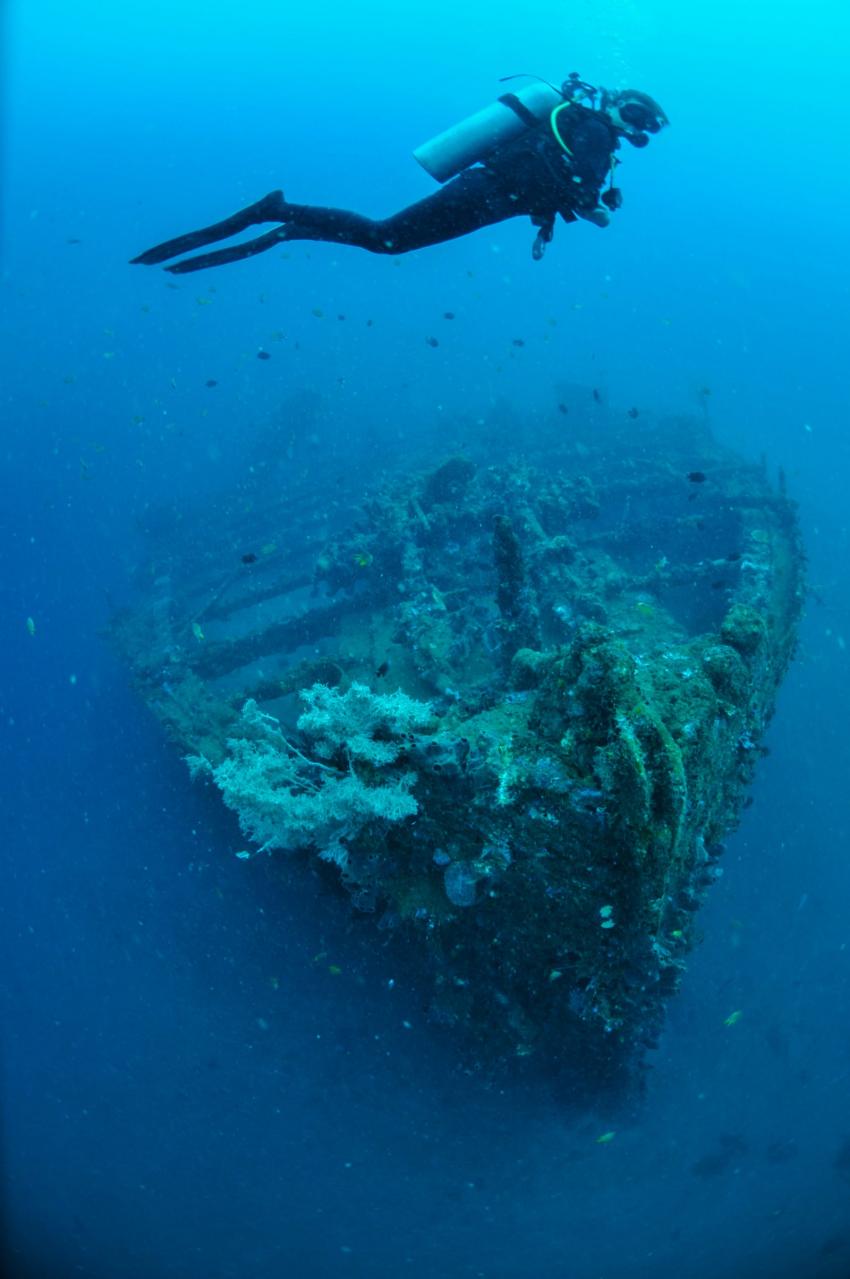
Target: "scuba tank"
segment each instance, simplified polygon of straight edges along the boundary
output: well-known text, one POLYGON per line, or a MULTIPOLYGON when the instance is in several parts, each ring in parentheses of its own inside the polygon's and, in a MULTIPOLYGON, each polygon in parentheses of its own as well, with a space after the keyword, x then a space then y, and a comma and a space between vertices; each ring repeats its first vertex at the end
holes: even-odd
POLYGON ((494 103, 461 121, 420 146, 414 152, 414 157, 433 178, 442 183, 471 165, 483 159, 497 146, 511 141, 527 130, 549 117, 554 108, 563 103, 566 95, 548 83, 540 81, 503 95, 494 103))

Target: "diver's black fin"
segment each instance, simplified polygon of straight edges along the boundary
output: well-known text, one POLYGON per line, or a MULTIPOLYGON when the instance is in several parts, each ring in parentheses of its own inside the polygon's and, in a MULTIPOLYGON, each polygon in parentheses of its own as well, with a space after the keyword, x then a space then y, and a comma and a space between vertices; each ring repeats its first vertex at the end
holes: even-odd
POLYGON ((287 238, 287 227, 281 226, 252 240, 228 247, 224 249, 192 257, 163 268, 173 274, 183 274, 248 258, 268 250, 287 238))
POLYGON ((226 238, 259 223, 284 220, 286 207, 283 192, 279 190, 270 193, 253 204, 220 222, 165 242, 148 250, 131 260, 131 264, 155 265, 179 255, 226 238))

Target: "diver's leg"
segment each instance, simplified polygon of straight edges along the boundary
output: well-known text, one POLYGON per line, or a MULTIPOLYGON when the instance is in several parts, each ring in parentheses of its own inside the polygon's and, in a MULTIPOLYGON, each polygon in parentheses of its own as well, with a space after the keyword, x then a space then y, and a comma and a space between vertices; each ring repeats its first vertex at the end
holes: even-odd
POLYGON ((478 229, 527 212, 523 203, 507 193, 494 174, 482 167, 466 171, 430 196, 385 219, 375 220, 344 210, 287 203, 281 239, 322 241, 351 245, 382 254, 401 254, 463 236, 478 229))
MULTIPOLYGON (((494 174, 482 167, 466 171, 430 196, 386 219, 372 219, 348 210, 290 203, 280 200, 276 215, 284 225, 253 240, 179 262, 164 268, 174 274, 182 274, 247 258, 270 249, 282 241, 305 240, 351 245, 382 254, 400 254, 462 236, 480 228, 529 212, 524 202, 507 192, 494 174)), ((174 248, 181 241, 173 241, 142 256, 145 262, 162 261, 180 251, 174 248)), ((234 232, 226 229, 222 235, 217 234, 183 247, 195 247, 234 232)), ((225 228, 236 219, 217 225, 225 228)))
POLYGON ((286 216, 284 211, 286 207, 282 191, 274 191, 255 203, 218 223, 170 240, 148 250, 130 261, 134 264, 154 265, 191 250, 226 238, 259 223, 283 221, 286 216))

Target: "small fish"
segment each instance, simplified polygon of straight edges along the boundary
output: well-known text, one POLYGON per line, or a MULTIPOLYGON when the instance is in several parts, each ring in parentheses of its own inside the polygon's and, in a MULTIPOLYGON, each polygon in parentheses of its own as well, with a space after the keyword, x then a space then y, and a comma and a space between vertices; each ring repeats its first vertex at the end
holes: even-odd
POLYGON ((561 414, 566 415, 569 413, 569 409, 567 405, 563 402, 559 402, 557 406, 558 410, 561 414))
POLYGON ((445 311, 443 314, 443 318, 446 320, 453 320, 455 317, 455 313, 452 311, 445 311))
POLYGON ((374 322, 372 319, 367 319, 366 323, 366 327, 372 327, 374 322))
POLYGON ((639 415, 639 409, 636 407, 631 407, 627 412, 627 416, 632 419, 636 419, 639 415))
POLYGON ((512 345, 516 347, 525 347, 525 340, 521 338, 513 338, 512 341, 512 345))
POLYGON ((607 1144, 611 1142, 616 1135, 616 1131, 608 1131, 596 1138, 596 1144, 607 1144))
POLYGON ((389 662, 385 660, 379 666, 375 672, 375 678, 382 678, 386 676, 389 670, 389 662))
POLYGON ((439 346, 439 341, 436 337, 430 336, 425 339, 426 344, 431 347, 435 348, 439 346))
POLYGON ((724 1026, 731 1027, 735 1025, 739 1022, 743 1015, 742 1010, 734 1010, 724 1021, 724 1026))
POLYGON ((327 970, 329 974, 334 975, 340 975, 342 972, 342 968, 335 964, 329 964, 327 970))
POLYGON ((76 245, 82 243, 81 239, 74 237, 68 237, 65 242, 70 245, 76 245))
POLYGON ((324 311, 320 308, 317 307, 312 309, 312 315, 317 318, 324 318, 324 311))
POLYGON ((36 626, 33 618, 31 616, 26 618, 26 628, 28 633, 31 637, 35 635, 36 630, 36 626))
POLYGON ((217 379, 210 378, 206 380, 205 385, 208 388, 212 388, 217 387, 218 383, 217 379))
POLYGON ((246 565, 250 565, 256 563, 258 558, 256 554, 252 552, 248 552, 241 556, 241 562, 246 565))
POLYGON ((598 404, 601 404, 602 400, 602 397, 600 392, 597 388, 593 388, 592 393, 593 400, 598 404))
POLYGON ((340 321, 345 321, 346 317, 345 313, 341 313, 337 315, 337 320, 340 321))
POLYGON ((267 350, 260 348, 257 353, 257 358, 261 360, 268 360, 271 358, 271 354, 267 350))
POLYGON ((739 562, 741 558, 741 553, 736 551, 732 551, 726 556, 726 560, 731 563, 739 562))
POLYGON ((702 471, 698 470, 694 470, 687 473, 687 480, 692 483, 697 484, 701 484, 705 482, 707 478, 706 474, 702 471))
POLYGON ((212 304, 212 299, 208 297, 202 296, 197 296, 196 301, 197 305, 202 306, 207 306, 212 304))
POLYGON ((373 562, 373 556, 367 552, 360 552, 355 555, 354 560, 356 566, 363 568, 368 567, 373 562))
POLYGON ((203 642, 205 638, 203 630, 201 626, 197 621, 192 621, 192 632, 195 638, 199 642, 203 642))
POLYGON ((644 601, 638 601, 635 606, 637 611, 641 613, 645 617, 650 618, 655 616, 655 610, 652 605, 644 601))

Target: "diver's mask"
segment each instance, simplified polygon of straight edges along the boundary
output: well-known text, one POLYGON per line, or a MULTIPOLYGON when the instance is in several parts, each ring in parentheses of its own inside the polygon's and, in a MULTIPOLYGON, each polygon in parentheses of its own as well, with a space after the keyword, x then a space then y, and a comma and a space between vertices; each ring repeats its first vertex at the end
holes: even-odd
POLYGON ((603 91, 602 109, 616 129, 635 147, 642 148, 648 144, 650 136, 658 133, 669 121, 663 109, 650 96, 634 90, 625 90, 614 93, 603 91))

